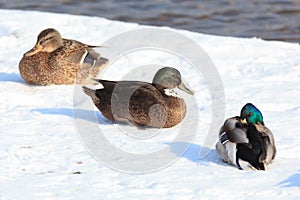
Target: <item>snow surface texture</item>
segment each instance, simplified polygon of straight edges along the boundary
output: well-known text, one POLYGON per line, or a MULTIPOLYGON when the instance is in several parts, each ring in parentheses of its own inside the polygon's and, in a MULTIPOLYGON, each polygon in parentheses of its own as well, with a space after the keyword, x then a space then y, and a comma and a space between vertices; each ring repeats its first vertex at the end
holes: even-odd
MULTIPOLYGON (((205 89, 205 84, 193 79, 194 74, 184 69, 182 73, 186 80, 192 80, 188 85, 196 92, 199 104, 200 120, 199 134, 186 153, 173 164, 154 173, 140 174, 128 174, 117 171, 100 164, 85 149, 81 143, 74 121, 73 112, 73 86, 34 86, 26 84, 19 74, 18 63, 24 52, 32 48, 40 31, 49 27, 53 27, 60 31, 63 37, 75 39, 88 44, 99 44, 120 33, 142 27, 137 24, 110 21, 103 18, 32 12, 0 10, 1 17, 0 26, 0 73, 1 91, 0 110, 1 114, 0 123, 0 170, 0 199, 151 199, 251 199, 255 198, 274 199, 300 199, 300 137, 298 136, 300 129, 297 123, 300 119, 300 83, 300 50, 299 45, 281 42, 267 42, 256 38, 246 39, 214 36, 176 30, 199 44, 207 53, 216 67, 222 79, 225 91, 226 117, 238 115, 242 106, 249 101, 254 104, 263 112, 265 124, 273 131, 276 142, 278 154, 268 171, 242 171, 221 161, 213 146, 211 152, 205 157, 199 160, 199 155, 204 139, 202 132, 207 132, 210 120, 211 106, 209 94, 205 89)), ((110 140, 117 146, 126 149, 132 141, 121 134, 115 134, 114 125, 97 113, 100 123, 111 136, 110 140)), ((117 71, 104 74, 108 78, 117 80, 126 74, 127 67, 121 66, 117 71)), ((93 114, 93 110, 81 110, 83 118, 93 114)), ((145 143, 139 146, 135 143, 135 150, 145 151, 145 143)), ((151 62, 151 56, 140 60, 151 62)), ((172 65, 172 61, 169 60, 161 64, 172 65)), ((166 144, 171 139, 166 136, 166 144)))

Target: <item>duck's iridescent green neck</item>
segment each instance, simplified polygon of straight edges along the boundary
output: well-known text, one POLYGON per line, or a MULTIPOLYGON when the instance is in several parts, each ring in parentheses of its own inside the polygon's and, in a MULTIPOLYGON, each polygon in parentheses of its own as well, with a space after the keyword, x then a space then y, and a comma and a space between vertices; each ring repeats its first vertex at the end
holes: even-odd
POLYGON ((264 124, 263 119, 262 113, 261 113, 259 109, 256 108, 253 104, 249 103, 248 103, 242 108, 240 117, 247 120, 247 123, 252 124, 258 124, 256 123, 264 124))

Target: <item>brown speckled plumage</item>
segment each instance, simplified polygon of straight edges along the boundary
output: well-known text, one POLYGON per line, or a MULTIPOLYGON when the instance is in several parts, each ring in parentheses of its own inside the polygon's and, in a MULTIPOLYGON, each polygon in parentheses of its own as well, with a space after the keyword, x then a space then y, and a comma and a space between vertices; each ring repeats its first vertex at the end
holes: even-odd
MULTIPOLYGON (((102 84, 104 88, 95 90, 85 87, 83 87, 85 93, 92 98, 93 101, 96 106, 102 113, 104 117, 114 122, 129 122, 137 126, 146 126, 160 128, 167 128, 172 127, 180 123, 185 116, 186 112, 186 105, 183 99, 176 97, 166 95, 165 92, 166 86, 155 83, 150 83, 135 81, 118 81, 118 82, 103 80, 96 80, 102 84)), ((192 95, 192 92, 184 86, 184 88, 182 87, 183 83, 181 83, 181 76, 178 85, 172 86, 168 89, 172 89, 177 86, 179 88, 192 95)))
POLYGON ((108 62, 107 58, 103 58, 92 49, 96 46, 90 46, 74 40, 63 39, 55 29, 46 29, 39 34, 36 45, 24 55, 19 64, 20 73, 25 81, 31 84, 45 85, 54 84, 82 84, 90 82, 90 78, 96 77, 100 69, 105 66, 108 62))

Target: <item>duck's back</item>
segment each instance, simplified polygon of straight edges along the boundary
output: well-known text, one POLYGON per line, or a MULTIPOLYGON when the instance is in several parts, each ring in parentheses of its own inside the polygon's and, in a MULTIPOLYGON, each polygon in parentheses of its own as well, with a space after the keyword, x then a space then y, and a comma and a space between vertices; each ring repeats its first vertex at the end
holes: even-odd
POLYGON ((263 162, 267 164, 270 164, 275 157, 276 155, 276 150, 274 137, 272 133, 266 126, 259 124, 255 124, 255 128, 259 134, 259 135, 262 139, 263 143, 263 152, 260 156, 258 161, 263 162))
POLYGON ((100 70, 100 67, 104 67, 108 63, 108 59, 103 58, 96 52, 91 48, 94 46, 89 46, 75 40, 70 40, 64 39, 64 45, 60 48, 50 54, 49 61, 50 66, 57 71, 60 71, 61 75, 60 77, 68 84, 73 84, 74 82, 79 84, 84 83, 90 83, 90 78, 96 77, 100 70))

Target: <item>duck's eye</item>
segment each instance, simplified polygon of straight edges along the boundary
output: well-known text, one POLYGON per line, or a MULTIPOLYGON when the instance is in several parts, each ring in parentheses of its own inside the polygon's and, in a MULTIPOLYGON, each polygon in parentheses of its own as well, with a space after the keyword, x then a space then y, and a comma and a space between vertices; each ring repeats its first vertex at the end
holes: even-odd
POLYGON ((251 111, 248 115, 249 117, 253 116, 253 113, 251 111))
POLYGON ((41 45, 43 45, 45 42, 45 40, 43 40, 38 43, 41 45))

